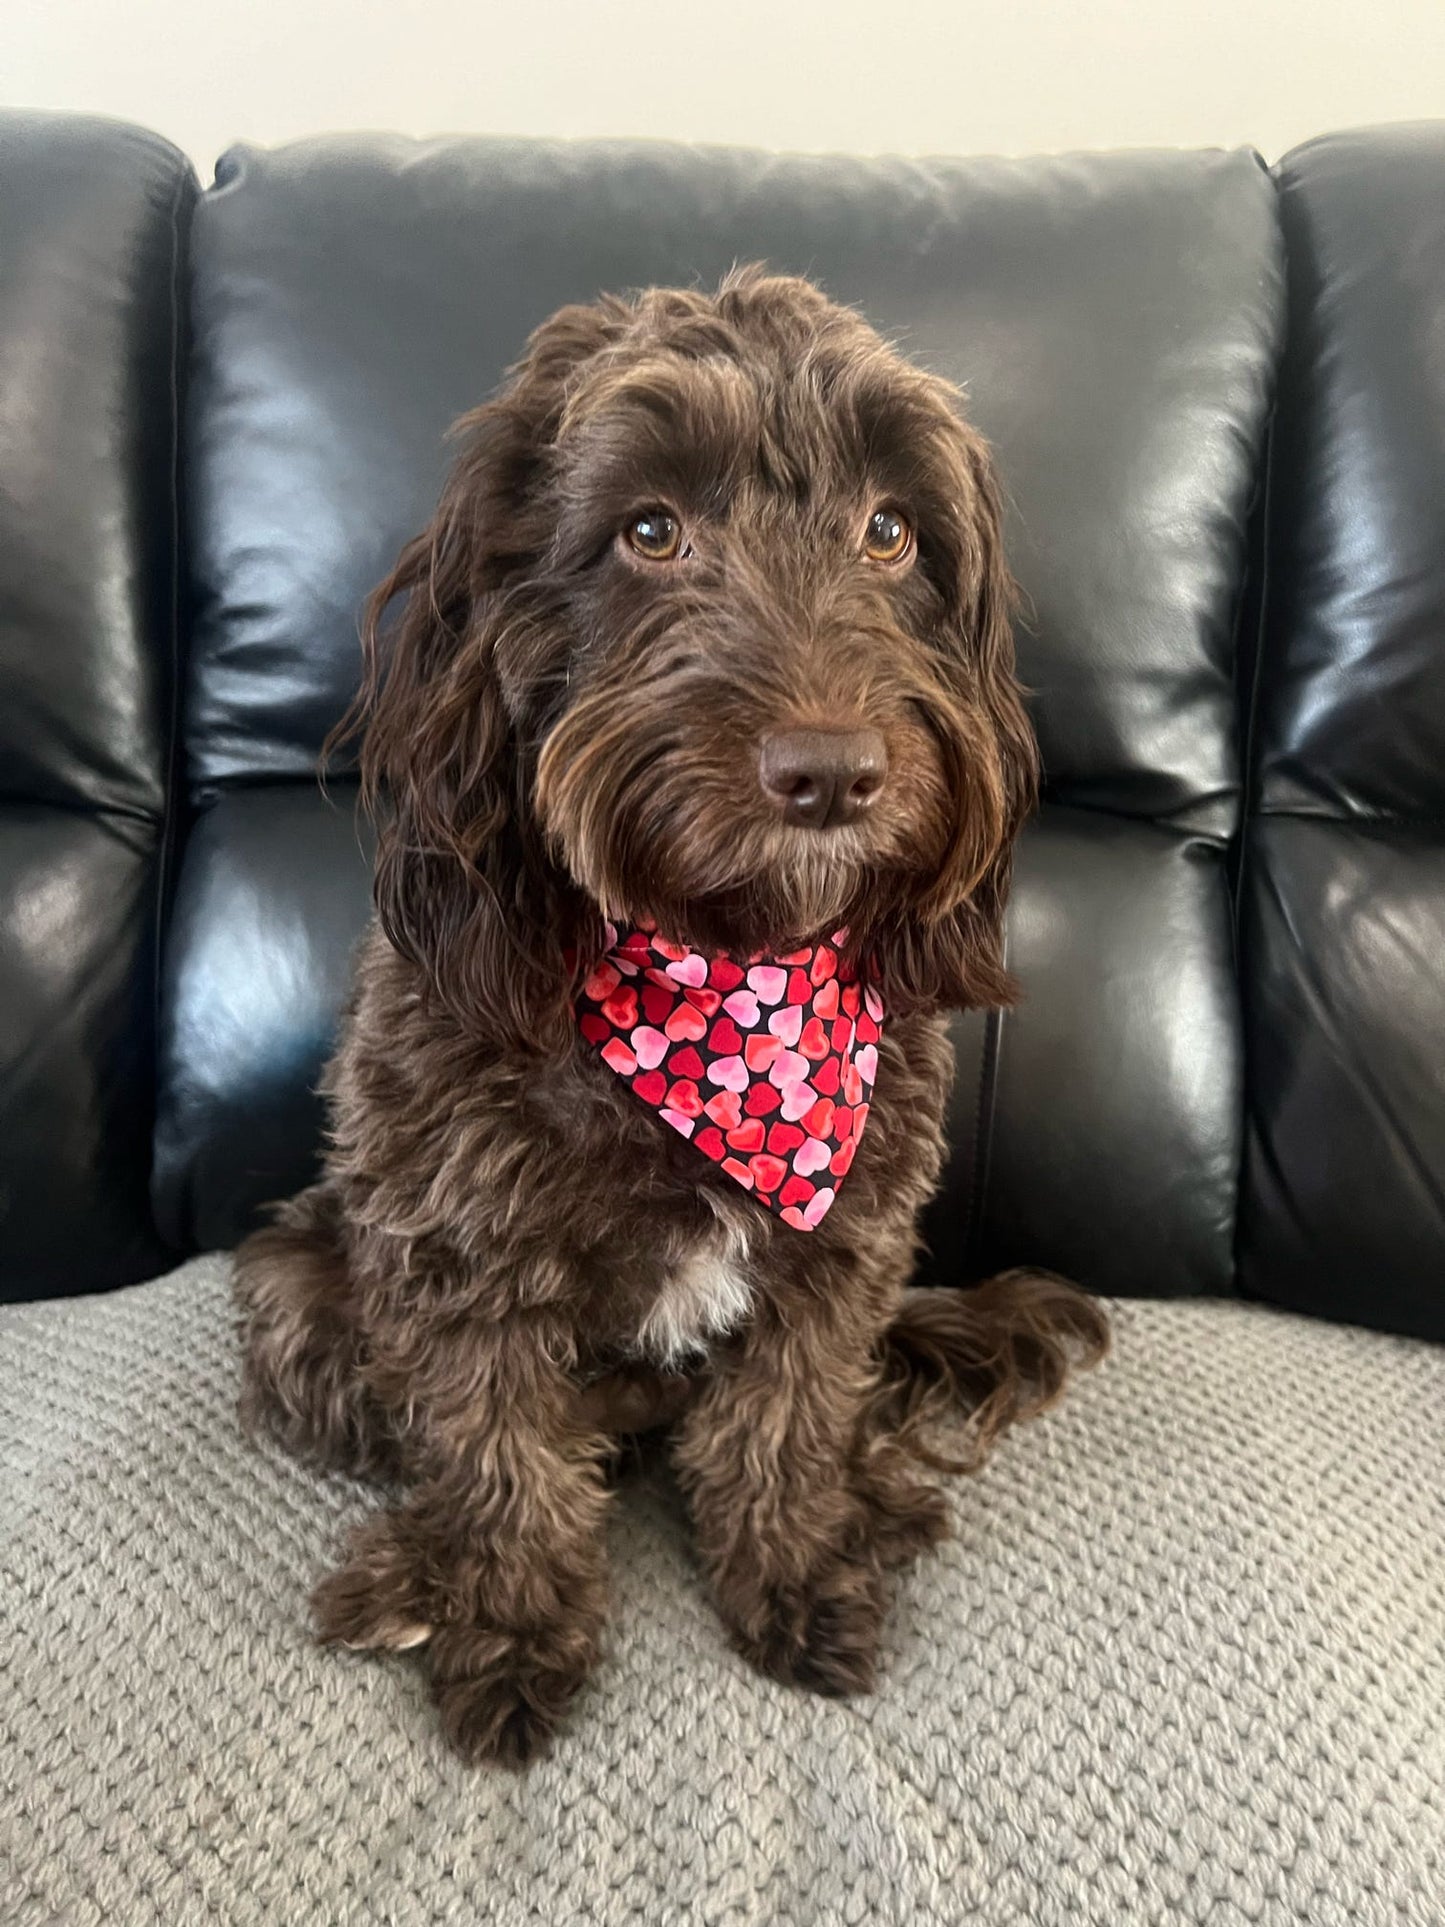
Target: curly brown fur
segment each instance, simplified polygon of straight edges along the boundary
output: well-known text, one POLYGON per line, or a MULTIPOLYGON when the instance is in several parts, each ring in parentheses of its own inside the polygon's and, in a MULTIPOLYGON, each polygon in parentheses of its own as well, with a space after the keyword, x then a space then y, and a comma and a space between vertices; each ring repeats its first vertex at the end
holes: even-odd
POLYGON ((665 1427, 721 1611, 741 1651, 772 1675, 833 1694, 870 1686, 891 1573, 945 1533, 945 1501, 920 1468, 945 1462, 929 1441, 945 1413, 973 1412, 967 1464, 1104 1347, 1103 1317, 1068 1286, 1015 1274, 969 1295, 906 1294, 920 1208, 938 1177, 951 1056, 941 1011, 1009 1001, 1001 931, 1013 840, 1034 796, 1034 751, 1013 671, 1010 585, 989 458, 946 383, 905 363, 862 322, 806 282, 735 271, 715 294, 661 290, 564 310, 538 329, 504 391, 469 418, 435 518, 371 602, 357 711, 362 799, 381 818, 374 921, 327 1084, 331 1129, 323 1179, 241 1249, 236 1284, 247 1340, 245 1410, 299 1452, 404 1486, 314 1595, 320 1637, 365 1649, 425 1645, 444 1730, 467 1757, 518 1763, 537 1753, 597 1658, 604 1617, 607 1466, 618 1432, 665 1427), (889 1005, 869 1126, 838 1200, 813 1234, 791 1230, 666 1128, 578 1040, 571 1001, 602 944, 603 912, 642 918, 699 947, 781 951, 847 924, 857 967, 880 973, 889 1005), (791 823, 758 778, 768 732, 867 726, 886 747, 886 782, 858 821, 823 830, 791 823), (667 563, 640 557, 625 535, 633 517, 665 507, 691 548, 667 563), (899 563, 867 558, 861 534, 879 504, 902 512, 917 538, 899 563))

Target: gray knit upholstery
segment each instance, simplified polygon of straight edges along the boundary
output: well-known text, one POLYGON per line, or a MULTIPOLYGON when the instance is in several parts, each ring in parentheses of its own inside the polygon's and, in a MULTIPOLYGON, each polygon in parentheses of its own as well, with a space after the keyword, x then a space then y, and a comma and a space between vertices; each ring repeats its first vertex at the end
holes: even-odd
POLYGON ((959 1539, 906 1580, 890 1630, 881 1691, 866 1703, 831 1704, 761 1681, 730 1653, 701 1587, 673 1497, 661 1482, 626 1485, 615 1508, 610 1656, 549 1759, 521 1778, 465 1771, 441 1746, 417 1664, 315 1651, 304 1630, 305 1593, 371 1496, 341 1480, 322 1481, 237 1437, 225 1262, 211 1259, 133 1291, 0 1311, 0 1919, 10 1927, 142 1923, 538 1922, 540 1927, 1009 1923, 1046 1927, 1249 1922, 1441 1927, 1445 1904, 1445 1350, 1237 1306, 1194 1302, 1118 1306, 1116 1355, 1057 1411, 1008 1440, 985 1474, 958 1487, 959 1539))

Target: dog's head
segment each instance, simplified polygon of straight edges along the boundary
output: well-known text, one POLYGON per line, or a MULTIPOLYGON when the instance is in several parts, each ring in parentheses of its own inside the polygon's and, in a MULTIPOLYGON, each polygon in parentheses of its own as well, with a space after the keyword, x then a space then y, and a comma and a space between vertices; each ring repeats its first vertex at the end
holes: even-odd
POLYGON ((383 811, 375 894, 386 932, 468 1025, 545 1044, 564 1036, 574 971, 595 957, 603 911, 705 948, 777 952, 846 926, 860 958, 879 967, 892 1005, 1007 1002, 1001 924, 1013 839, 1035 793, 1035 750, 1013 672, 1012 585, 1001 550, 999 503, 985 444, 959 417, 955 390, 904 361, 860 318, 803 281, 748 269, 729 274, 715 295, 664 289, 562 310, 539 328, 502 392, 458 425, 463 444, 431 527, 410 544, 369 605, 360 722, 363 798, 383 811), (382 619, 397 596, 406 598, 394 631, 382 619))

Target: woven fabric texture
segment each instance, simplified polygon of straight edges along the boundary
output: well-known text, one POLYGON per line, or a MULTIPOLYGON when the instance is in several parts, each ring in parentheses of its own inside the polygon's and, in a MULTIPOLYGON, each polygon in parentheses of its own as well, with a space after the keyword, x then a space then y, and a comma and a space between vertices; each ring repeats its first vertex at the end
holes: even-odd
POLYGON ((613 1625, 607 1660, 548 1759, 520 1777, 467 1771, 442 1748, 415 1660, 327 1654, 307 1641, 305 1595, 374 1493, 311 1475, 238 1436, 226 1260, 209 1258, 134 1290, 0 1311, 0 1920, 12 1927, 211 1923, 539 1923, 539 1927, 841 1927, 842 1923, 1055 1927, 1257 1923, 1434 1927, 1445 1921, 1445 1349, 1301 1320, 1252 1306, 1200 1302, 1117 1305, 1116 1354, 1054 1413, 1011 1436, 982 1475, 957 1485, 958 1538, 902 1584, 876 1697, 832 1704, 762 1681, 730 1653, 698 1577, 675 1495, 657 1473, 623 1483, 613 1512, 613 1625))

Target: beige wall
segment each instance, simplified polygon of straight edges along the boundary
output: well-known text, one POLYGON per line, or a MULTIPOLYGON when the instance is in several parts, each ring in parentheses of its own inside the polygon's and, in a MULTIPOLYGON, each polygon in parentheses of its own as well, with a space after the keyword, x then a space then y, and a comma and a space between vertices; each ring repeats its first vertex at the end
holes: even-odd
POLYGON ((1085 146, 1256 143, 1271 157, 1314 132, 1368 121, 1445 115, 1445 0, 977 0, 447 0, 0 0, 0 104, 97 110, 149 123, 188 149, 206 177, 217 154, 236 137, 271 143, 310 131, 373 127, 403 130, 650 135, 824 149, 1025 153, 1085 146))

